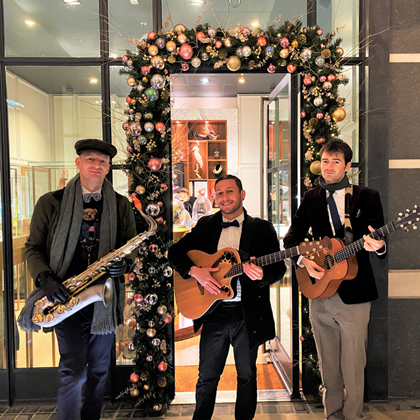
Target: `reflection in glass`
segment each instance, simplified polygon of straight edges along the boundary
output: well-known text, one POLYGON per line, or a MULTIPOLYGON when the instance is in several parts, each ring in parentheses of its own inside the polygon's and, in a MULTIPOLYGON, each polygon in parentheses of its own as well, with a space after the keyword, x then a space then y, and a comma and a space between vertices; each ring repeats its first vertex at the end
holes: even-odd
POLYGON ((99 0, 80 1, 80 4, 69 5, 62 1, 42 2, 11 0, 4 1, 5 44, 6 56, 13 57, 17 56, 26 57, 98 57, 100 52, 99 47, 99 0))
MULTIPOLYGON (((239 21, 243 26, 247 26, 252 30, 256 28, 265 30, 274 23, 275 19, 280 18, 278 25, 282 25, 286 20, 295 20, 299 19, 303 21, 303 25, 306 26, 307 0, 295 0, 291 2, 288 0, 274 0, 270 2, 244 1, 240 2, 239 7, 232 7, 227 0, 208 0, 202 5, 195 5, 188 1, 180 0, 162 0, 163 7, 162 14, 164 22, 167 17, 172 18, 168 30, 180 22, 188 28, 192 28, 199 24, 209 23, 212 28, 222 27, 225 29, 235 28, 239 21)), ((235 4, 238 2, 234 1, 231 3, 235 4)))
MULTIPOLYGON (((6 326, 4 314, 4 289, 3 266, 3 255, 1 251, 0 256, 0 369, 6 369, 6 359, 5 338, 6 326)), ((0 185, 0 240, 1 250, 3 249, 2 214, 1 191, 1 182, 0 185)))

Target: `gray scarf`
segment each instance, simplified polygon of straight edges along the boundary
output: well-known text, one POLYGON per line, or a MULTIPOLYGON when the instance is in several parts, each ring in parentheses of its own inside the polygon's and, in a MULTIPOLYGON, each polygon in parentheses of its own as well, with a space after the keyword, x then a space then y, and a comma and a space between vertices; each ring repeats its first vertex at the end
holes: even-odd
MULTIPOLYGON (((52 241, 50 260, 49 264, 51 271, 64 281, 66 273, 70 265, 76 248, 83 217, 83 207, 82 190, 80 182, 80 176, 76 175, 68 183, 64 190, 63 198, 61 202, 58 220, 54 230, 52 241)), ((101 219, 101 236, 99 246, 99 259, 115 248, 117 232, 117 208, 115 192, 110 182, 105 179, 102 188, 103 209, 101 219)), ((94 311, 91 329, 91 334, 107 334, 116 332, 117 324, 116 310, 117 302, 115 287, 112 303, 107 309, 102 302, 94 302, 94 311)), ((24 331, 39 331, 40 327, 33 324, 31 320, 34 302, 43 296, 42 289, 35 289, 28 297, 26 304, 19 317, 18 321, 24 331)))

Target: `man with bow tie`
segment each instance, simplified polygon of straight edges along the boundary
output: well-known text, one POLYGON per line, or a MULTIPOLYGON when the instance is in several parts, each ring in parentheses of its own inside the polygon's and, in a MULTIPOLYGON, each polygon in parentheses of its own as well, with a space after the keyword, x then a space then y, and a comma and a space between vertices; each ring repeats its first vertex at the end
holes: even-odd
MULTIPOLYGON (((269 286, 282 278, 286 270, 283 261, 262 268, 254 264, 244 264, 244 274, 230 281, 235 292, 234 298, 215 303, 205 315, 194 321, 195 332, 202 326, 200 346, 199 377, 196 388, 196 407, 193 420, 210 420, 213 413, 218 383, 224 368, 230 345, 233 346, 237 374, 237 393, 235 415, 236 420, 249 420, 254 418, 257 401, 256 361, 259 345, 275 337, 274 321, 269 298, 269 286)), ((190 250, 198 250, 212 254, 223 248, 232 247, 238 249, 242 262, 279 251, 279 242, 275 231, 271 223, 248 215, 242 204, 246 194, 239 179, 232 175, 225 175, 215 182, 215 193, 220 211, 213 215, 200 218, 196 226, 184 237, 170 248, 168 257, 174 267, 183 278, 193 277, 212 294, 220 294, 220 284, 210 275, 219 268, 196 267, 187 255, 190 250)))
MULTIPOLYGON (((78 156, 75 161, 80 173, 70 180, 64 188, 44 195, 38 200, 33 213, 25 254, 31 276, 35 281, 35 287, 40 287, 50 301, 64 302, 70 293, 61 282, 83 272, 90 265, 113 250, 119 248, 136 235, 135 219, 131 204, 126 198, 115 192, 111 183, 105 178, 109 171, 111 160, 117 153, 115 146, 96 139, 87 139, 76 142, 75 149, 78 156)), ((107 308, 100 302, 89 305, 64 320, 55 327, 60 353, 59 369, 61 380, 57 400, 57 416, 58 420, 93 420, 99 420, 116 328, 122 321, 122 313, 124 306, 124 289, 120 291, 120 281, 124 282, 126 263, 124 259, 109 268, 109 275, 114 281, 113 303, 107 308), (85 384, 84 402, 82 407, 82 388, 85 384)))

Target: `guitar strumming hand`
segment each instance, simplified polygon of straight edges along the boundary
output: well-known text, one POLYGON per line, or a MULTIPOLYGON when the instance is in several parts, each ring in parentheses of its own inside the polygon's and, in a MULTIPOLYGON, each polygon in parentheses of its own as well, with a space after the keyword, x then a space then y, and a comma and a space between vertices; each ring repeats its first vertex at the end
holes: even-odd
POLYGON ((208 267, 201 267, 193 266, 190 271, 190 276, 195 278, 209 293, 216 295, 221 293, 221 285, 216 279, 212 277, 211 273, 219 271, 219 267, 212 268, 208 267))

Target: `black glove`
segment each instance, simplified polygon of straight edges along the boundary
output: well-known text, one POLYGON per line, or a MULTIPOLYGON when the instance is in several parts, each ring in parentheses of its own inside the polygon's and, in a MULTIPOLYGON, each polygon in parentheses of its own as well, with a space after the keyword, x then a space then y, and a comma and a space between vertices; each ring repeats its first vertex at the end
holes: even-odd
POLYGON ((113 262, 111 266, 109 267, 108 268, 109 273, 112 278, 118 278, 126 273, 127 268, 127 264, 125 258, 122 258, 121 260, 117 262, 113 262))
POLYGON ((65 302, 70 295, 69 291, 60 281, 53 273, 46 271, 40 273, 37 278, 37 281, 40 287, 45 293, 47 298, 50 302, 54 303, 54 301, 61 303, 65 302))

